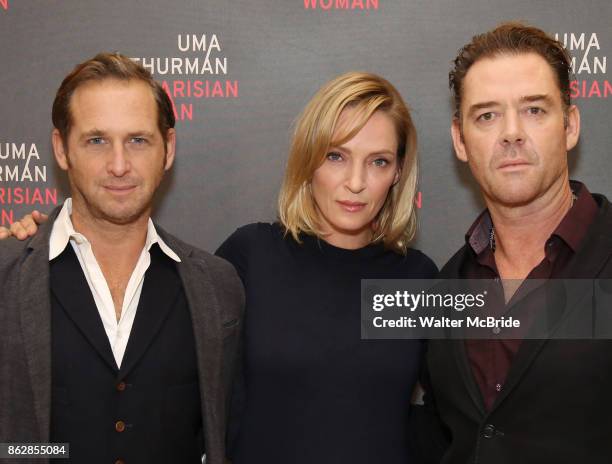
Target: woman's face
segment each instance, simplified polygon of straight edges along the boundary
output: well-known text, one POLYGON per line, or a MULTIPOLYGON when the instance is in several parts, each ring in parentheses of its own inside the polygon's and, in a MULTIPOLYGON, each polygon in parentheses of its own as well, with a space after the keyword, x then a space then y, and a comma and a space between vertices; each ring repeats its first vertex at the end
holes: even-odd
MULTIPOLYGON (((323 163, 314 173, 312 181, 312 193, 323 229, 325 240, 331 244, 342 248, 355 249, 367 245, 371 240, 373 223, 384 203, 391 187, 399 179, 399 163, 397 153, 398 144, 394 125, 390 117, 383 112, 377 110, 362 128, 352 139, 340 146, 331 147, 323 163)), ((349 124, 354 115, 354 108, 346 108, 340 115, 337 126, 341 128, 349 124)), ((338 128, 331 140, 337 140, 338 128)))

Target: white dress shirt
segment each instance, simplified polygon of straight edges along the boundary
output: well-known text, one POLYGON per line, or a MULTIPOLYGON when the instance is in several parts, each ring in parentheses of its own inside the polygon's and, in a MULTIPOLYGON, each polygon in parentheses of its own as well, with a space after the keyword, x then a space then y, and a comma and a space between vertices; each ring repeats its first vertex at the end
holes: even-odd
POLYGON ((64 251, 68 243, 73 247, 93 297, 118 367, 120 367, 126 348, 135 317, 142 290, 145 274, 151 262, 149 250, 156 242, 165 254, 176 262, 180 262, 180 258, 164 242, 158 235, 151 219, 149 219, 145 245, 128 282, 123 301, 120 319, 117 321, 114 305, 110 290, 92 250, 91 245, 85 236, 75 231, 71 220, 72 208, 71 198, 67 198, 53 225, 50 237, 50 244, 49 261, 53 260, 64 251))

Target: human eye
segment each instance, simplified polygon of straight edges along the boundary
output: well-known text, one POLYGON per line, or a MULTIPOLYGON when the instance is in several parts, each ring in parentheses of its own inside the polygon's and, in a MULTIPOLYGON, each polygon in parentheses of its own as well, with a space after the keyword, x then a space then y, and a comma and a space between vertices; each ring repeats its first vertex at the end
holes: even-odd
POLYGON ((535 116, 541 115, 545 113, 545 111, 543 108, 535 106, 531 106, 533 107, 528 107, 526 110, 527 114, 535 116))
POLYGON ((337 162, 342 161, 343 158, 341 153, 336 152, 330 152, 326 155, 326 159, 333 162, 337 162))
POLYGON ((379 167, 383 167, 387 166, 390 162, 385 158, 378 158, 374 160, 373 160, 372 164, 375 166, 379 167))
POLYGON ((102 137, 90 137, 87 141, 88 144, 91 145, 102 145, 106 142, 104 138, 102 137))
POLYGON ((143 145, 147 143, 147 139, 145 137, 141 137, 135 136, 137 137, 131 137, 130 139, 130 143, 137 145, 143 145))
POLYGON ((477 121, 487 122, 491 121, 495 119, 495 113, 490 111, 489 112, 485 112, 480 114, 477 118, 477 121))

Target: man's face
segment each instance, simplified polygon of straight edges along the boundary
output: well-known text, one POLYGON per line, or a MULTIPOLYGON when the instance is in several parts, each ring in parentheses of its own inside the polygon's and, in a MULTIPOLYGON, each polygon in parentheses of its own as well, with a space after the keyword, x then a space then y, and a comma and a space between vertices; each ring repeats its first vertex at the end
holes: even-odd
POLYGON ((463 98, 460 110, 461 118, 453 122, 452 129, 453 141, 458 159, 468 163, 487 200, 505 206, 527 205, 568 180, 567 151, 576 145, 579 136, 580 120, 577 107, 571 106, 565 114, 560 91, 551 67, 541 56, 531 53, 514 55, 504 55, 482 59, 473 64, 466 74, 463 85, 463 98))
POLYGON ((127 224, 149 214, 154 193, 162 178, 164 171, 170 168, 174 159, 175 137, 174 130, 170 128, 166 144, 157 126, 157 106, 150 87, 145 83, 137 80, 123 81, 107 79, 99 82, 90 82, 76 89, 71 99, 70 108, 73 123, 67 141, 67 152, 65 151, 58 130, 54 131, 52 139, 56 158, 61 168, 68 171, 74 205, 83 214, 117 224, 127 224))

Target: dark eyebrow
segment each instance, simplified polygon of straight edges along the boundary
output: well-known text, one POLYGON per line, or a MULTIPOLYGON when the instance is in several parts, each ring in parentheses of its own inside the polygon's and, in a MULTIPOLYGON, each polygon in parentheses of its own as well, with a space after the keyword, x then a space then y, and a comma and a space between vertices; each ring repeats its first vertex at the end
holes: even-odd
POLYGON ((93 129, 86 132, 81 135, 81 138, 98 137, 102 137, 106 135, 107 134, 103 131, 98 129, 93 129))
MULTIPOLYGON (((107 135, 105 131, 98 129, 94 129, 84 132, 81 136, 81 138, 99 137, 103 137, 107 135)), ((154 133, 149 131, 136 131, 128 133, 128 137, 147 137, 151 138, 154 137, 154 133)))
POLYGON ((145 137, 152 138, 154 137, 154 133, 153 132, 145 131, 134 131, 136 132, 132 132, 128 133, 128 137, 145 137))
POLYGON ((521 97, 520 100, 521 103, 530 103, 534 102, 543 101, 544 103, 551 104, 552 100, 550 96, 546 94, 537 94, 535 95, 530 95, 521 97))

